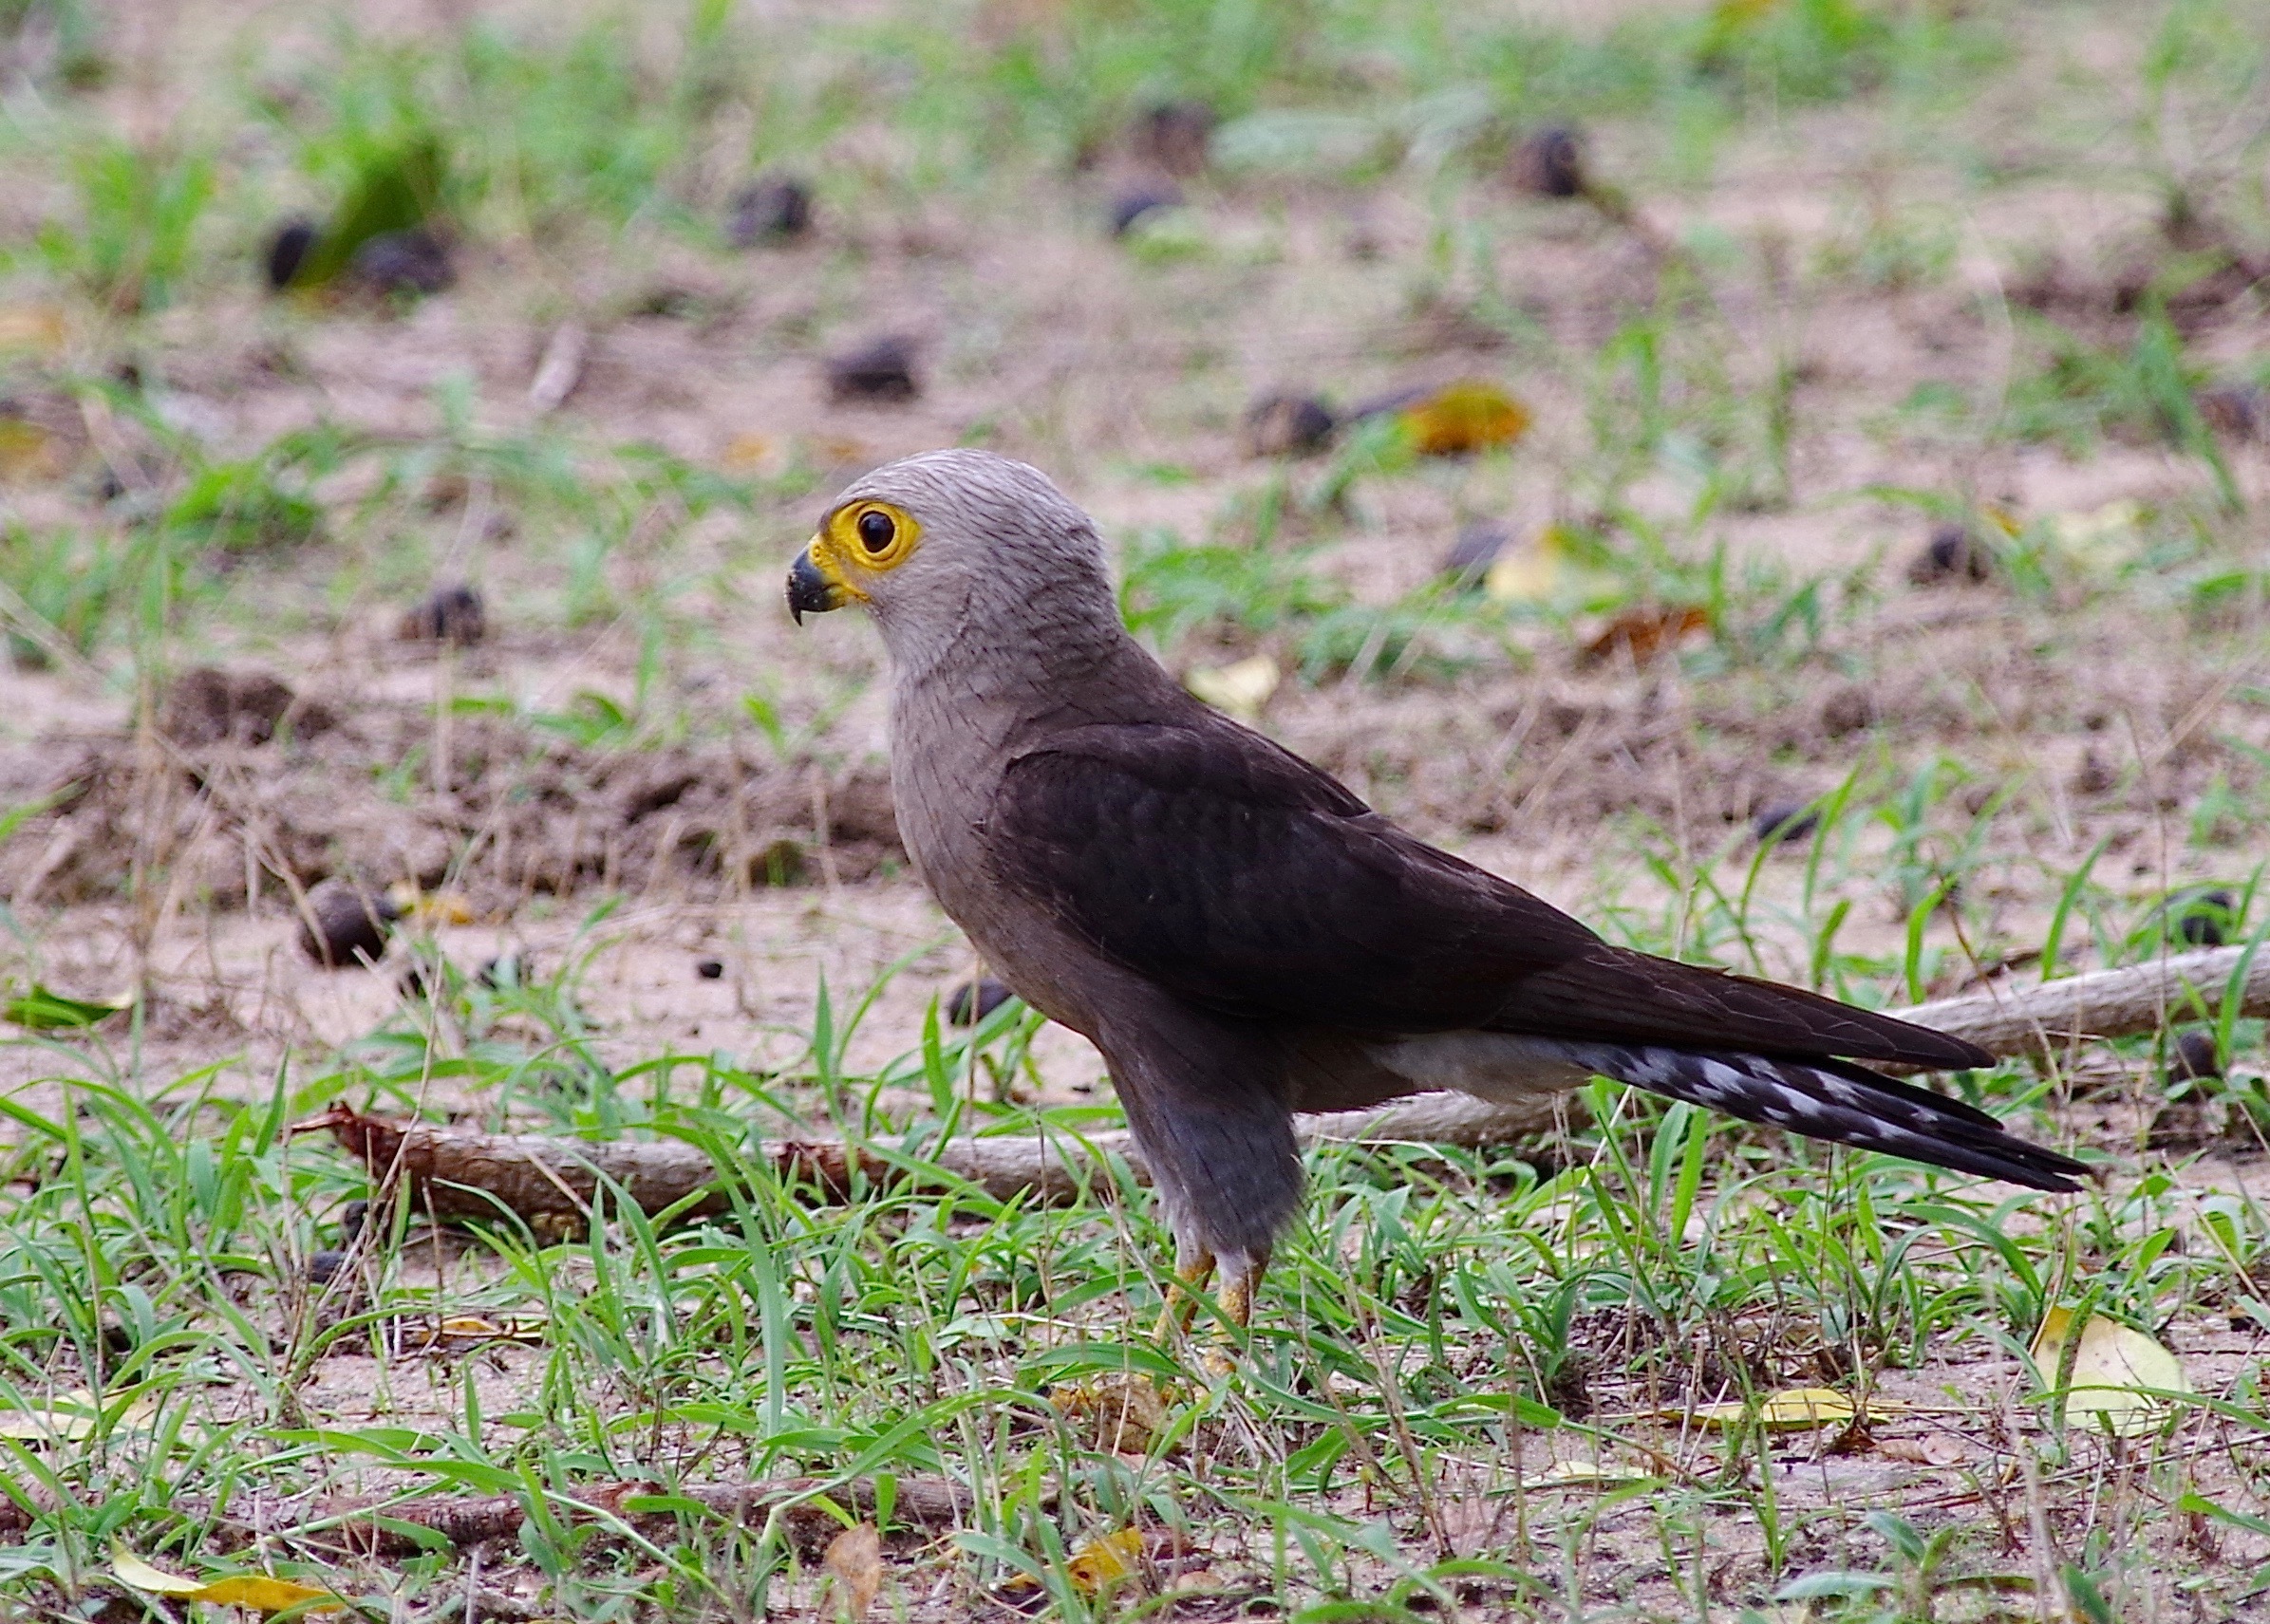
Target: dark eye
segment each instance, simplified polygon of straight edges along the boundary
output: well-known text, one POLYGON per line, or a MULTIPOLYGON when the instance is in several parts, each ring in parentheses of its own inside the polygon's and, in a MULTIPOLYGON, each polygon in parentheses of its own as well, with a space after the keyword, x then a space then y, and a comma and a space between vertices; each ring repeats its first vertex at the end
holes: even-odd
POLYGON ((856 529, 861 544, 870 553, 878 554, 888 551, 894 539, 896 532, 895 523, 889 514, 881 511, 870 510, 857 518, 856 529))

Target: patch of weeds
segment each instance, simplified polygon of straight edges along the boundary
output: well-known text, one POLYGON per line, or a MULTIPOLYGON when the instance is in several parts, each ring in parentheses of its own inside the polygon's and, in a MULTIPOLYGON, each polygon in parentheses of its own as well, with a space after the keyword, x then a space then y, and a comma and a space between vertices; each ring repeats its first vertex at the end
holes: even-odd
POLYGON ((2038 369, 2015 378, 2008 392, 2001 431, 2017 439, 2056 443, 2071 457, 2082 457, 2104 436, 2168 445, 2203 459, 2209 467, 2227 507, 2242 506, 2233 477, 2213 435, 2202 418, 2194 395, 2207 373, 2185 355, 2183 340, 2162 306, 2148 306, 2139 320, 2135 340, 2127 352, 2096 345, 2040 317, 2024 316, 2025 328, 2047 354, 2038 369))
POLYGON ((203 463, 195 467, 184 489, 166 510, 163 522, 185 541, 227 554, 283 549, 309 543, 321 532, 325 509, 312 491, 315 481, 339 468, 347 444, 335 431, 321 428, 288 432, 249 458, 203 463))
POLYGON ((71 154, 66 168, 76 196, 77 220, 46 224, 38 234, 39 251, 53 273, 79 286, 87 295, 117 314, 129 315, 163 308, 174 300, 193 269, 197 231, 216 190, 216 173, 212 158, 198 151, 163 144, 144 149, 113 135, 94 139, 71 154))
MULTIPOLYGON (((109 629, 130 583, 130 550, 118 539, 101 532, 37 529, 17 522, 0 530, 0 581, 65 646, 83 656, 92 654, 109 629)), ((52 656, 46 639, 28 636, 25 628, 10 625, 6 643, 11 659, 21 666, 35 668, 48 664, 52 656)))

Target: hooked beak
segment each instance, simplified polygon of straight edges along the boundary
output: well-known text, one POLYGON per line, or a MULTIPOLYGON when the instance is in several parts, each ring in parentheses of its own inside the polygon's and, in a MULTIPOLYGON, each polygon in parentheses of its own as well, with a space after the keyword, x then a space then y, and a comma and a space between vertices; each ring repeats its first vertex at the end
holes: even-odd
POLYGON ((797 557, 788 574, 786 591, 787 604, 794 620, 800 625, 805 612, 821 613, 841 607, 849 596, 843 583, 832 575, 816 556, 814 547, 810 544, 797 557))

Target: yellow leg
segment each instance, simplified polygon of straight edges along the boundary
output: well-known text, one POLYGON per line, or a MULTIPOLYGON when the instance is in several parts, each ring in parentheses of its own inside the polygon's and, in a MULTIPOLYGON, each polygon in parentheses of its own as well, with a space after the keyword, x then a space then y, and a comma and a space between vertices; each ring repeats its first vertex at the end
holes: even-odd
POLYGON ((1177 1260, 1175 1287, 1170 1288, 1156 1335, 1158 1340, 1167 1341, 1189 1332, 1198 1305, 1198 1295, 1213 1273, 1216 1260, 1210 1252, 1199 1250, 1181 1254, 1177 1260))
MULTIPOLYGON (((1241 1255, 1223 1261, 1223 1279, 1216 1301, 1225 1318, 1241 1334, 1248 1328, 1258 1288, 1268 1262, 1268 1253, 1241 1255)), ((1210 1374, 1218 1377, 1232 1373, 1236 1365, 1229 1350, 1218 1347, 1206 1357, 1205 1367, 1210 1374)))

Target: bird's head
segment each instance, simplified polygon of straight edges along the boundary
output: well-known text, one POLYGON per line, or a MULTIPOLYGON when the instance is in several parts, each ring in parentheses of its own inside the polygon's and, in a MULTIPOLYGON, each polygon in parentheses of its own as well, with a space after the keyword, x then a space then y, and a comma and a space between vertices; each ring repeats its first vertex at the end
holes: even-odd
POLYGON ((873 611, 889 644, 918 637, 953 637, 969 625, 1000 626, 1006 621, 1083 619, 1097 615, 1116 626, 1101 546, 1093 524, 1039 469, 981 450, 946 450, 907 457, 862 476, 836 497, 789 571, 786 601, 794 617, 856 603, 873 611))

